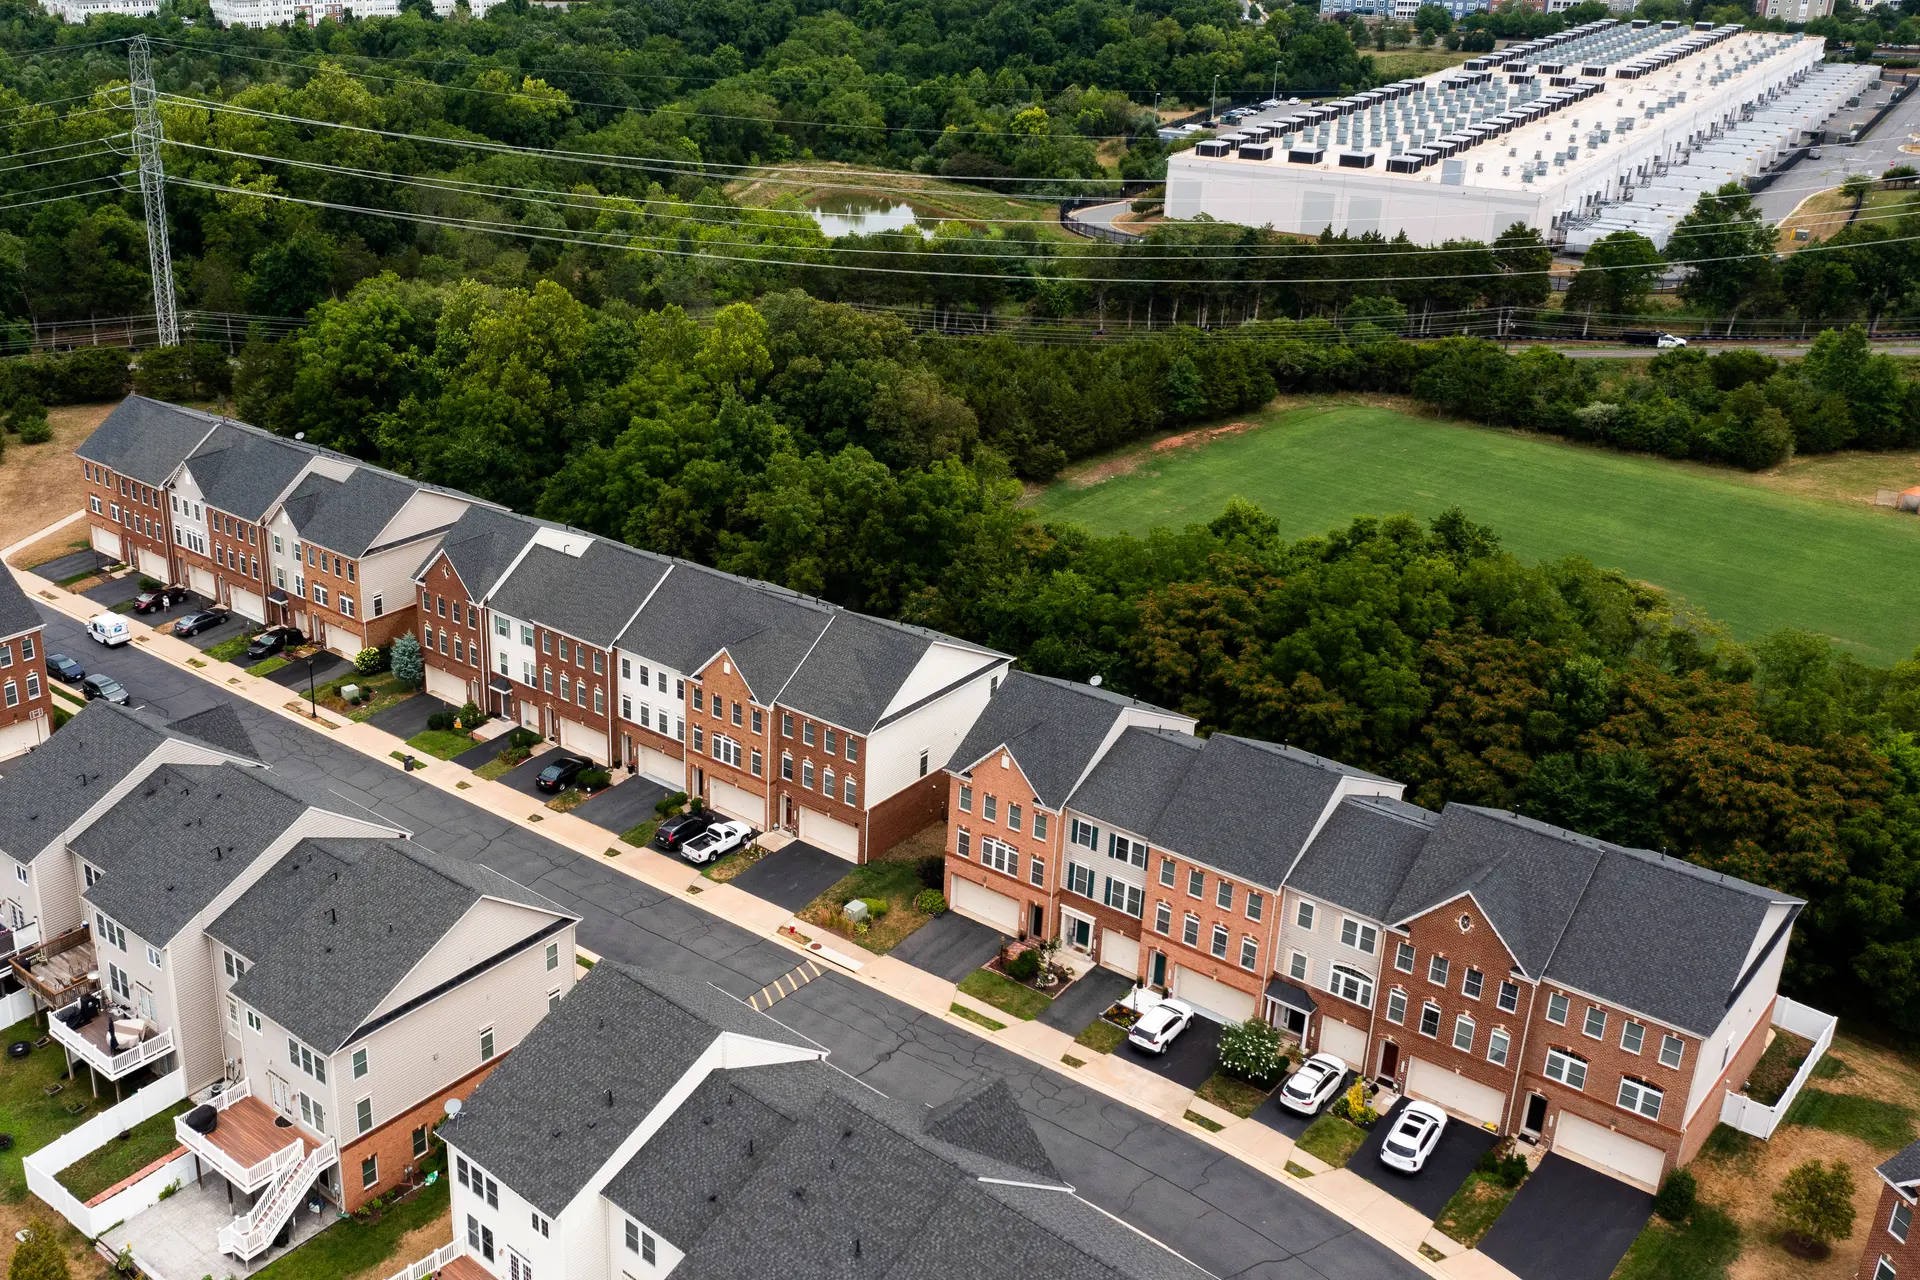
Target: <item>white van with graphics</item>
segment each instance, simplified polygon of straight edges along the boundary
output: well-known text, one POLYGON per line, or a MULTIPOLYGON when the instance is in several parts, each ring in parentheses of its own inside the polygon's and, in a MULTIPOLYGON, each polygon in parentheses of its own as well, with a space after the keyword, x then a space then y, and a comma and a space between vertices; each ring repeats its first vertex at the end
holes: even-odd
POLYGON ((104 613, 91 619, 86 628, 88 635, 97 642, 110 647, 115 647, 128 643, 132 637, 130 626, 124 618, 112 613, 104 613))

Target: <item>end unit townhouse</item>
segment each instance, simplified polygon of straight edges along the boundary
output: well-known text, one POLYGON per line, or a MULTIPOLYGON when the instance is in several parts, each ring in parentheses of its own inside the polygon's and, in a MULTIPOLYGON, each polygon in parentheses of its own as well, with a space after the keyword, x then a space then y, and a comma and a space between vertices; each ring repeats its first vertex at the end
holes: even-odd
POLYGON ((45 742, 51 732, 52 698, 46 669, 42 618, 11 573, 0 568, 0 761, 28 751, 45 742))
POLYGON ((161 581, 185 581, 185 564, 178 561, 171 519, 174 508, 170 486, 182 464, 222 420, 217 416, 137 396, 129 396, 76 448, 87 484, 90 542, 96 551, 161 581))
POLYGON ((1920 1275, 1920 1236, 1914 1232, 1914 1210, 1920 1202, 1920 1142, 1914 1142, 1876 1168, 1883 1185, 1854 1280, 1898 1280, 1902 1277, 1920 1275))
POLYGON ((604 962, 440 1130, 452 1166, 455 1243, 465 1251, 439 1273, 454 1280, 729 1278, 781 1270, 819 1276, 851 1274, 893 1280, 1030 1275, 1095 1275, 1121 1280, 1200 1280, 1205 1273, 1081 1199, 1059 1174, 1004 1083, 977 1086, 936 1109, 896 1103, 824 1064, 824 1052, 714 988, 604 962))
POLYGON ((421 634, 427 693, 457 708, 470 701, 490 714, 517 720, 511 675, 489 649, 488 632, 502 624, 489 618, 488 598, 543 525, 509 512, 475 504, 467 509, 417 571, 414 582, 422 622, 433 627, 430 636, 424 625, 421 634))

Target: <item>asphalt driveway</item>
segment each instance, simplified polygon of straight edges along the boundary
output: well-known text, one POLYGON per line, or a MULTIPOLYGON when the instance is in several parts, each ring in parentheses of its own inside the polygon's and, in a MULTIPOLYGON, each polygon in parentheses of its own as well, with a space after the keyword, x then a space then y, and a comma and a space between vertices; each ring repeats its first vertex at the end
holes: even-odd
POLYGON ((1161 1055, 1149 1054, 1135 1047, 1129 1039, 1113 1052, 1132 1063, 1190 1089, 1196 1089, 1214 1073, 1218 1064, 1218 1046, 1222 1025, 1197 1014, 1189 1025, 1161 1055))
POLYGON ((133 600, 142 593, 138 574, 128 573, 116 578, 108 579, 80 593, 87 599, 107 608, 133 600))
MULTIPOLYGON (((1274 1130, 1297 1140, 1318 1117, 1349 1089, 1357 1074, 1349 1069, 1344 1075, 1339 1086, 1312 1115, 1303 1115, 1281 1105, 1278 1088, 1254 1113, 1251 1118, 1274 1130)), ((1293 1060, 1290 1067, 1297 1067, 1301 1060, 1296 1052, 1290 1055, 1293 1060)))
MULTIPOLYGON (((255 624, 238 614, 230 614, 226 621, 191 636, 179 638, 203 652, 225 641, 246 634, 255 624)), ((170 611, 177 617, 196 610, 198 603, 170 611)))
POLYGON ((1651 1217, 1652 1196, 1619 1180, 1549 1152, 1481 1242, 1479 1249, 1523 1280, 1606 1280, 1651 1217))
POLYGON ((791 912, 797 912, 853 870, 854 864, 827 851, 797 840, 764 858, 730 881, 733 886, 780 906, 791 912))
POLYGON ((422 692, 393 705, 368 718, 368 723, 405 741, 427 729, 429 718, 440 711, 457 712, 457 708, 422 692))
POLYGON ((928 922, 895 946, 890 953, 892 957, 950 982, 957 983, 996 956, 1007 937, 996 929, 950 910, 928 922))
MULTIPOLYGON (((313 656, 311 683, 315 689, 339 677, 353 673, 355 669, 351 661, 329 651, 323 651, 313 656)), ((283 667, 266 675, 265 679, 290 689, 296 690, 304 695, 309 686, 309 666, 306 658, 293 658, 283 667)))
POLYGON ((112 562, 110 558, 95 550, 88 548, 75 551, 32 568, 31 572, 45 579, 56 583, 73 577, 79 574, 96 572, 112 562))
POLYGON ((618 835, 656 817, 655 805, 669 793, 667 788, 639 775, 622 777, 615 785, 589 799, 573 811, 572 815, 618 835))
POLYGON ((1108 1008, 1134 987, 1133 980, 1113 970, 1097 966, 1071 984, 1036 1020, 1043 1024, 1075 1036, 1097 1019, 1108 1008))
POLYGON ((1404 1174, 1381 1163, 1379 1158, 1382 1145, 1392 1124, 1408 1104, 1404 1097, 1377 1123, 1348 1162, 1347 1168, 1431 1219, 1437 1217, 1482 1156, 1499 1142, 1498 1136, 1457 1117, 1452 1117, 1420 1173, 1404 1174))
MULTIPOLYGON (((535 784, 539 773, 551 763, 557 749, 549 749, 535 754, 502 776, 498 781, 515 790, 545 801, 553 798, 553 793, 541 791, 535 784)), ((463 756, 472 754, 474 749, 469 749, 463 756)))
POLYGON ((506 746, 506 735, 503 734, 466 750, 452 758, 452 762, 469 769, 477 769, 482 765, 493 761, 506 746))

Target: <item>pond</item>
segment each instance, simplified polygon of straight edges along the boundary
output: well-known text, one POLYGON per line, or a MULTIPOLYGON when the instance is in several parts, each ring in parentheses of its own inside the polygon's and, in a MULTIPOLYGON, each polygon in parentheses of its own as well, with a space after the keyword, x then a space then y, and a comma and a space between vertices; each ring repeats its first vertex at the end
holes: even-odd
POLYGON ((859 193, 838 193, 822 197, 812 203, 808 211, 826 236, 830 238, 858 234, 872 234, 891 231, 916 230, 923 235, 931 235, 935 221, 929 218, 923 222, 921 213, 911 204, 859 193))

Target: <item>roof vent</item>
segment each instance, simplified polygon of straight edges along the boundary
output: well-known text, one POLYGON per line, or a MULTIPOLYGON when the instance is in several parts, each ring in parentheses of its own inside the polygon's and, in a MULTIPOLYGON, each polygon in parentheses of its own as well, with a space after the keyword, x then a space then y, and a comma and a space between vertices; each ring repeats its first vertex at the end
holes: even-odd
POLYGON ((606 1092, 607 1106, 610 1108, 615 1105, 614 1094, 610 1087, 606 1092))
POLYGON ((329 920, 330 924, 337 924, 337 913, 334 907, 329 907, 329 920))

